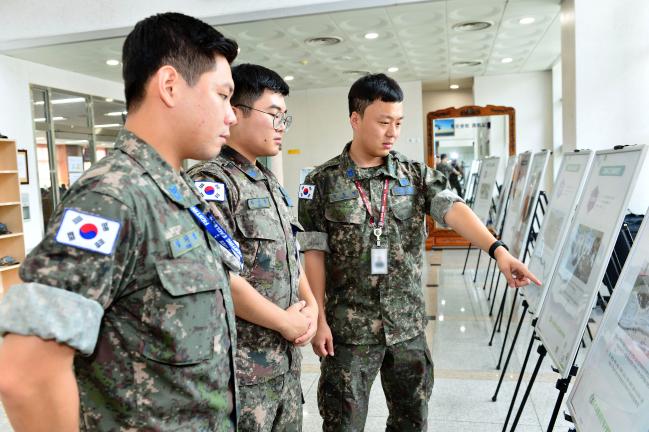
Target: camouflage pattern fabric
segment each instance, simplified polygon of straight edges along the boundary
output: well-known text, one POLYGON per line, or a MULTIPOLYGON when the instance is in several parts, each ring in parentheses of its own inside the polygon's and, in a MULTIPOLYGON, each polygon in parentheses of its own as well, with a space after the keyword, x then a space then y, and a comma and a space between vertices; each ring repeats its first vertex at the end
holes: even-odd
MULTIPOLYGON (((291 210, 292 202, 273 174, 259 163, 254 165, 233 149, 226 145, 219 156, 213 161, 199 163, 187 171, 196 182, 207 181, 225 184, 225 200, 209 202, 218 220, 240 245, 244 258, 244 269, 241 275, 262 295, 284 310, 298 301, 299 266, 295 233, 302 230, 291 210)), ((293 344, 282 337, 280 333, 237 318, 238 349, 236 355, 238 384, 247 386, 267 382, 288 373, 292 361, 299 372, 301 353, 293 344)), ((242 413, 250 409, 263 409, 260 407, 246 405, 254 400, 242 398, 242 413)), ((272 417, 265 420, 272 424, 272 417)), ((286 394, 295 397, 296 392, 286 394)))
POLYGON ((349 156, 349 143, 342 154, 318 167, 307 176, 305 184, 316 186, 312 199, 299 199, 299 219, 306 231, 297 235, 302 250, 323 250, 329 252, 325 255, 326 273, 326 293, 325 308, 327 321, 333 333, 334 342, 354 345, 385 344, 389 346, 412 338, 423 332, 426 322, 424 303, 421 285, 421 270, 425 237, 424 215, 429 214, 439 223, 443 223, 445 214, 454 202, 462 202, 461 198, 447 190, 447 179, 440 173, 421 163, 415 162, 396 152, 391 152, 386 158, 385 164, 377 168, 358 169, 349 156), (376 242, 368 214, 354 183, 357 178, 371 201, 373 215, 379 215, 385 178, 389 179, 388 207, 380 245, 388 248, 388 275, 371 275, 370 253, 376 242))
POLYGON ((328 432, 340 431, 355 432, 363 432, 367 415, 370 390, 376 375, 380 369, 382 386, 385 394, 389 411, 386 431, 402 432, 427 431, 428 401, 431 395, 434 381, 432 360, 423 334, 412 339, 389 346, 379 344, 369 345, 351 345, 339 343, 335 345, 335 355, 323 358, 321 366, 321 375, 318 387, 318 403, 323 422, 323 431, 328 432))
POLYGON ((238 427, 240 431, 255 432, 300 432, 302 428, 303 411, 302 406, 303 402, 300 378, 300 369, 299 363, 292 366, 290 371, 261 383, 249 385, 238 385, 241 410, 238 427))
MULTIPOLYGON (((116 141, 116 151, 93 166, 74 184, 53 216, 43 240, 29 255, 21 267, 20 276, 25 281, 52 287, 50 292, 65 290, 99 303, 105 311, 94 353, 88 357, 78 355, 74 360, 80 395, 80 426, 83 431, 209 431, 230 431, 235 429, 235 392, 233 351, 235 347, 234 313, 228 279, 216 243, 193 219, 187 208, 194 205, 207 209, 188 176, 173 170, 154 149, 128 131, 122 131, 116 141), (66 208, 118 222, 120 229, 113 253, 101 254, 57 242, 56 237, 66 208)), ((75 316, 73 312, 51 311, 63 315, 75 316)), ((83 329, 84 321, 70 324, 83 329)))

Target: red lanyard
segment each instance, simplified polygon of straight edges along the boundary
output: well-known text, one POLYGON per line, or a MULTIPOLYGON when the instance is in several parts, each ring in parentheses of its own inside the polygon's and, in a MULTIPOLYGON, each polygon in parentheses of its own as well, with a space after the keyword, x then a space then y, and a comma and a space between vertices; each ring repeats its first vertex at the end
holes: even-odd
POLYGON ((379 220, 378 224, 375 225, 375 220, 372 211, 371 204, 366 194, 358 180, 354 180, 355 185, 359 192, 370 217, 370 225, 376 228, 381 228, 384 226, 385 216, 387 205, 387 199, 389 183, 389 179, 387 177, 385 180, 382 197, 382 202, 379 220))

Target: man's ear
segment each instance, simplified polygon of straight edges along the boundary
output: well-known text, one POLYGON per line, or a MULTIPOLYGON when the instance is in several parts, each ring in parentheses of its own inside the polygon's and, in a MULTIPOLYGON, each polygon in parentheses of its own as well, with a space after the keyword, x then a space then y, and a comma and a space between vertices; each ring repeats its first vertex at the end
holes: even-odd
POLYGON ((171 108, 177 105, 180 91, 180 85, 184 80, 173 66, 165 65, 158 70, 155 75, 152 83, 156 88, 161 100, 167 107, 171 108))
POLYGON ((362 119, 361 115, 357 112, 355 111, 351 113, 350 119, 350 123, 353 129, 353 130, 357 130, 359 127, 360 123, 362 119))

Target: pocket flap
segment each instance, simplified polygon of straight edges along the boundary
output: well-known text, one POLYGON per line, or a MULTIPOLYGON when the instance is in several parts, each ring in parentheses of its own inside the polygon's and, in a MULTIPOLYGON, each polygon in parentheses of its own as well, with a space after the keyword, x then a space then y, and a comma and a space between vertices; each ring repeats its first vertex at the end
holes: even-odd
POLYGON ((171 296, 176 297, 209 291, 213 291, 224 288, 219 285, 219 280, 207 264, 202 264, 192 260, 182 259, 177 259, 173 260, 162 260, 155 262, 156 270, 162 286, 171 296))
POLYGON ((237 227, 244 237, 250 239, 281 240, 283 236, 283 232, 279 227, 270 211, 257 210, 254 212, 237 214, 235 218, 237 227))

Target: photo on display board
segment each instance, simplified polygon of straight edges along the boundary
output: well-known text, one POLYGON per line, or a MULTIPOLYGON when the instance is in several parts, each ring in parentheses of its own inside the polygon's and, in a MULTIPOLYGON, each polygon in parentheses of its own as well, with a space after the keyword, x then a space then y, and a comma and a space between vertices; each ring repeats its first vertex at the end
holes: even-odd
POLYGON ((639 348, 644 352, 645 356, 649 357, 649 261, 646 261, 634 284, 631 294, 619 320, 619 326, 631 339, 636 341, 639 348))
POLYGON ((550 250, 555 250, 558 238, 564 217, 564 214, 560 211, 556 209, 552 209, 546 216, 547 220, 547 227, 544 231, 544 242, 545 246, 550 248, 550 250))
POLYGON ((455 128, 454 119, 435 119, 434 122, 434 130, 435 136, 454 136, 454 132, 455 128))
POLYGON ((596 257, 600 248, 602 239, 604 234, 603 232, 589 227, 580 223, 577 229, 572 240, 567 243, 570 248, 568 257, 564 260, 563 269, 571 275, 576 276, 583 284, 587 283, 596 257))
POLYGON ((493 185, 484 183, 480 186, 479 195, 480 199, 485 200, 489 199, 492 192, 493 185))

